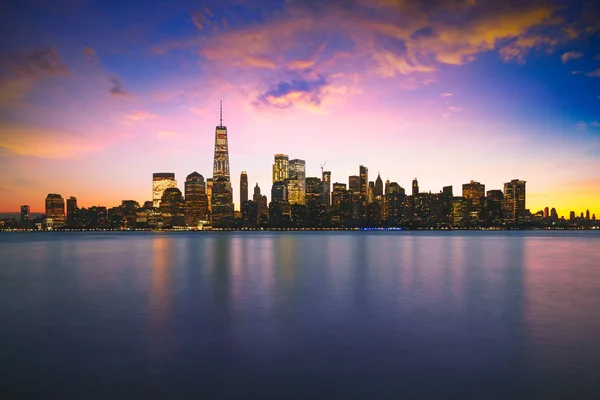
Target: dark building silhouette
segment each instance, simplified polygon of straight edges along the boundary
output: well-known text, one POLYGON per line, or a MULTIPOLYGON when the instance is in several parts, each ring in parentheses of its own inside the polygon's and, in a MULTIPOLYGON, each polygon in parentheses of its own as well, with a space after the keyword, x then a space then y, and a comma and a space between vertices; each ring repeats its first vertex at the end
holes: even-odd
POLYGON ((30 223, 30 206, 28 205, 22 205, 20 209, 20 226, 24 228, 29 227, 30 223))
POLYGON ((379 196, 383 196, 384 192, 383 182, 381 178, 379 172, 375 182, 374 189, 374 197, 376 198, 379 196))
POLYGON ((248 177, 246 171, 242 171, 240 177, 240 211, 244 202, 248 201, 248 177))
POLYGON ((258 208, 258 203, 250 200, 250 201, 247 200, 242 203, 241 212, 242 212, 243 226, 252 228, 258 226, 259 217, 258 208))
POLYGON ((306 197, 307 219, 307 223, 311 226, 320 226, 325 222, 326 208, 323 199, 323 185, 321 180, 317 177, 306 177, 306 197))
POLYGON ((66 200, 66 225, 71 228, 77 227, 79 224, 79 210, 77 204, 77 199, 72 196, 66 200))
POLYGON ((412 196, 415 196, 419 194, 419 187, 417 178, 415 178, 412 182, 412 196))

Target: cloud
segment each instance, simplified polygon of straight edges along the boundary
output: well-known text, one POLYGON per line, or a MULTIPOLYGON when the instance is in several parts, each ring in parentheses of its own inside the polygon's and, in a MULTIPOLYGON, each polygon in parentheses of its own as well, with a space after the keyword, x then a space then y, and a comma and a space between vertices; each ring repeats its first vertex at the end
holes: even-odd
POLYGON ((200 30, 201 30, 207 25, 211 25, 212 21, 209 20, 207 16, 213 16, 209 9, 205 6, 205 10, 199 10, 190 15, 190 17, 194 25, 200 30))
POLYGON ((257 106, 268 106, 281 109, 288 108, 298 103, 303 104, 301 103, 317 106, 321 103, 323 93, 323 89, 327 86, 328 83, 324 76, 317 76, 312 79, 297 76, 289 81, 281 81, 276 84, 267 91, 259 95, 254 103, 257 106))
POLYGON ((28 93, 34 90, 36 84, 44 79, 51 77, 64 76, 70 76, 71 72, 62 61, 56 51, 52 48, 41 48, 29 52, 2 56, 4 57, 0 58, 0 106, 8 106, 21 99, 28 93))
POLYGON ((584 11, 567 11, 560 3, 551 1, 521 2, 517 1, 495 2, 468 0, 432 0, 428 1, 396 0, 344 0, 324 2, 314 1, 287 1, 279 8, 263 13, 259 23, 245 25, 231 11, 227 18, 238 22, 225 29, 205 29, 208 24, 222 19, 214 13, 203 10, 193 14, 192 22, 202 31, 198 36, 177 42, 165 43, 154 47, 155 53, 164 54, 173 49, 196 48, 206 72, 235 85, 259 81, 276 82, 284 71, 312 69, 327 77, 337 74, 360 75, 360 79, 390 78, 397 81, 396 87, 412 89, 432 82, 443 65, 462 65, 472 62, 482 53, 495 51, 503 61, 524 63, 531 54, 552 54, 559 46, 591 36, 600 26, 592 17, 583 18, 584 11), (579 18, 572 16, 573 12, 580 12, 579 18))
POLYGON ((573 126, 577 129, 581 130, 586 131, 590 128, 600 128, 600 121, 595 120, 595 121, 586 122, 584 121, 579 121, 573 126))
POLYGON ((565 65, 568 61, 580 58, 584 56, 584 54, 580 52, 574 51, 570 51, 565 53, 561 56, 561 60, 565 65))
POLYGON ((451 93, 443 93, 439 96, 444 97, 452 97, 453 94, 451 93))
POLYGON ((111 81, 112 86, 109 90, 110 94, 116 96, 123 96, 127 97, 131 95, 123 89, 123 86, 121 80, 117 77, 112 77, 114 78, 110 78, 110 83, 111 81))
POLYGON ((94 49, 90 47, 84 47, 83 52, 86 60, 90 62, 95 64, 99 62, 99 60, 96 53, 94 49))
POLYGON ((124 121, 127 122, 143 122, 143 121, 156 119, 158 116, 155 114, 143 111, 136 111, 134 112, 129 114, 125 114, 124 117, 124 121))
POLYGON ((595 77, 600 77, 600 69, 597 69, 597 70, 587 73, 586 76, 595 77))
POLYGON ((56 130, 41 128, 35 126, 9 123, 4 123, 0 125, 0 129, 3 133, 0 137, 0 148, 13 154, 21 156, 27 156, 48 159, 68 159, 79 158, 102 147, 102 144, 87 140, 80 135, 75 133, 62 130, 56 130))
POLYGON ((180 133, 166 130, 161 130, 156 133, 156 137, 159 139, 163 140, 164 139, 168 139, 175 138, 181 136, 181 134, 180 133))

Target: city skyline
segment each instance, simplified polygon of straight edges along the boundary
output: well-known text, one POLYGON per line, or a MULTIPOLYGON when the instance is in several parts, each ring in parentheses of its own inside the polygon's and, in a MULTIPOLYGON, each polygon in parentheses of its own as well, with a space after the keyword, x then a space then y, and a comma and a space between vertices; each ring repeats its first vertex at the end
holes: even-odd
POLYGON ((321 177, 321 165, 326 162, 332 181, 349 184, 348 176, 358 174, 357 164, 368 166, 371 176, 397 182, 409 192, 411 180, 417 176, 421 191, 436 193, 449 184, 456 189, 473 180, 498 191, 513 178, 527 181, 527 208, 534 212, 552 206, 565 218, 572 211, 600 215, 600 69, 597 13, 588 1, 574 4, 540 2, 506 5, 448 1, 399 3, 355 1, 343 7, 336 3, 317 5, 310 2, 270 2, 269 12, 251 1, 245 11, 228 2, 220 4, 186 2, 173 6, 147 4, 148 13, 138 14, 141 4, 132 3, 116 11, 112 6, 94 5, 74 13, 60 2, 55 9, 29 1, 36 18, 30 19, 18 7, 8 7, 9 29, 25 33, 0 46, 2 72, 0 98, 0 194, 0 212, 16 212, 27 203, 32 213, 43 212, 45 195, 53 193, 77 197, 81 206, 114 205, 125 199, 152 200, 147 177, 154 172, 172 172, 182 193, 186 176, 194 171, 211 179, 217 104, 222 98, 226 108, 234 205, 238 208, 240 171, 247 171, 249 188, 257 184, 270 199, 273 155, 281 153, 305 161, 305 177, 321 177), (115 23, 109 33, 99 15, 115 23))

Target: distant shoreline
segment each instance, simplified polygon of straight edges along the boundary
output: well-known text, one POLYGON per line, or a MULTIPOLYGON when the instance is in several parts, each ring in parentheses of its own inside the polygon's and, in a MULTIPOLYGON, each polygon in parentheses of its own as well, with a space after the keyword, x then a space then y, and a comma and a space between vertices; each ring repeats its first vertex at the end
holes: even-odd
POLYGON ((469 228, 464 229, 456 228, 449 229, 425 228, 420 229, 402 228, 221 228, 199 229, 92 229, 64 229, 44 230, 20 229, 0 230, 1 233, 63 233, 124 232, 153 232, 170 233, 193 232, 203 233, 224 232, 329 232, 419 232, 423 231, 452 232, 457 231, 461 232, 476 231, 600 231, 600 226, 592 227, 564 227, 542 228, 469 228))

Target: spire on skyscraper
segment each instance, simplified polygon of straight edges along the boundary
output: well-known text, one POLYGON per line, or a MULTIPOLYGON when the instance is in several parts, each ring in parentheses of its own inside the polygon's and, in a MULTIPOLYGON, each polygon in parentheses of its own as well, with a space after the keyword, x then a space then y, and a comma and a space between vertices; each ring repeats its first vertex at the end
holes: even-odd
POLYGON ((222 120, 223 120, 222 115, 222 101, 220 101, 220 123, 219 127, 223 127, 222 120))

